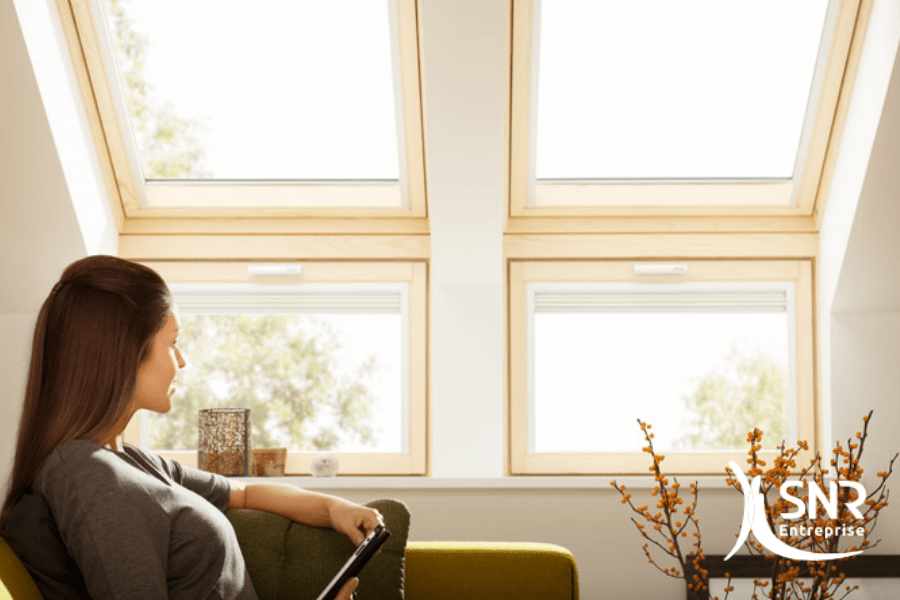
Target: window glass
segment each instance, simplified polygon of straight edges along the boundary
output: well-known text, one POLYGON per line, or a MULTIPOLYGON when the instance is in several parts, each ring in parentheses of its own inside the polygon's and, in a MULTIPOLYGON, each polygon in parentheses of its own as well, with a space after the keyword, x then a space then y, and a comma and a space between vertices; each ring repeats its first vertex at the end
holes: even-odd
POLYGON ((766 430, 767 439, 783 439, 796 434, 792 426, 793 403, 791 398, 789 294, 785 291, 735 289, 732 284, 705 284, 695 289, 651 287, 653 292, 613 285, 544 286, 534 300, 533 341, 533 435, 531 452, 546 453, 583 452, 633 452, 642 439, 636 418, 657 425, 655 447, 662 452, 744 449, 746 433, 756 427, 766 430))
POLYGON ((404 310, 400 293, 335 294, 303 297, 302 292, 264 304, 209 288, 206 294, 180 294, 174 285, 174 294, 182 322, 177 342, 188 364, 176 377, 172 411, 163 415, 151 414, 148 421, 149 446, 153 451, 192 450, 197 447, 197 411, 206 408, 251 408, 254 448, 285 447, 292 451, 408 453, 408 393, 404 381, 405 367, 404 310))
POLYGON ((340 3, 296 0, 104 0, 109 29, 143 174, 146 179, 263 180, 399 180, 398 124, 396 119, 394 54, 390 3, 361 0, 340 3))
POLYGON ((677 0, 542 0, 536 13, 533 49, 537 72, 537 125, 535 175, 537 179, 744 179, 792 178, 828 6, 827 0, 677 0))

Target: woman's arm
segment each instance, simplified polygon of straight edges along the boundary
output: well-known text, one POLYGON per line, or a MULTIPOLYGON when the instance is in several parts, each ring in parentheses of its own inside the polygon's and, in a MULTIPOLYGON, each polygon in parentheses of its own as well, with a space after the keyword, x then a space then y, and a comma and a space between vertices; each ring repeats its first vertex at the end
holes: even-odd
POLYGON ((378 511, 356 504, 335 496, 313 492, 285 484, 269 483, 255 483, 245 484, 238 481, 230 480, 231 490, 229 508, 245 508, 271 512, 304 524, 322 527, 330 527, 348 536, 354 544, 358 545, 366 538, 360 530, 361 526, 368 534, 382 519, 378 511))

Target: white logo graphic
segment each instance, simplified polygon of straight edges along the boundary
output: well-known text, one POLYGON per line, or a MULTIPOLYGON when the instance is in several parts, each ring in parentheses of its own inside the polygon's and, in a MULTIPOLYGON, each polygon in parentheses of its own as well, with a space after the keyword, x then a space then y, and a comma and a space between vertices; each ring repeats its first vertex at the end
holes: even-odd
MULTIPOLYGON (((839 553, 818 553, 801 550, 784 543, 770 530, 766 515, 764 497, 760 490, 761 479, 757 474, 750 483, 741 469, 735 462, 730 461, 729 468, 739 481, 744 497, 744 509, 742 526, 735 546, 725 558, 726 561, 739 550, 752 530, 758 542, 770 551, 790 559, 808 561, 818 561, 845 558, 861 553, 862 551, 839 553)), ((809 516, 814 519, 816 513, 816 498, 822 500, 827 513, 832 519, 836 519, 838 494, 836 482, 830 482, 830 496, 826 496, 815 484, 810 484, 809 516)), ((786 493, 790 488, 800 486, 802 482, 785 482, 780 489, 783 497, 796 506, 799 510, 784 515, 785 518, 797 518, 803 515, 803 504, 799 499, 786 493)), ((863 518, 857 507, 865 501, 865 491, 859 483, 847 481, 839 481, 841 487, 852 487, 860 493, 856 501, 845 505, 856 518, 863 518)), ((826 528, 826 537, 837 531, 832 528, 826 528)), ((854 530, 844 528, 844 532, 854 536, 854 530)))

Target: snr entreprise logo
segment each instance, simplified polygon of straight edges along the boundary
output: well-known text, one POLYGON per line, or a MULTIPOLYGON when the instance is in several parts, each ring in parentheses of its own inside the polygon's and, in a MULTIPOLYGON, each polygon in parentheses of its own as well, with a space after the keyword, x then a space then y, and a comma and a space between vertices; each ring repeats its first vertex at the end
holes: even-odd
MULTIPOLYGON (((839 553, 809 552, 786 544, 771 530, 767 517, 764 494, 760 490, 761 478, 758 474, 750 482, 736 462, 730 461, 729 468, 739 482, 744 498, 744 511, 741 529, 734 547, 724 560, 727 560, 737 552, 752 531, 758 542, 771 552, 790 559, 806 561, 834 560, 860 554, 863 550, 839 553)), ((857 498, 844 505, 856 519, 864 519, 858 507, 866 501, 866 491, 859 482, 841 480, 830 482, 828 495, 815 482, 809 482, 808 506, 799 498, 790 493, 791 489, 808 485, 803 481, 789 480, 780 485, 779 492, 784 500, 795 506, 796 510, 781 514, 782 518, 790 520, 800 518, 807 514, 811 520, 816 518, 820 502, 829 518, 836 520, 838 515, 839 487, 852 488, 857 494, 857 498)), ((829 537, 836 535, 853 536, 865 536, 865 528, 844 525, 826 526, 801 526, 793 527, 783 524, 779 528, 779 535, 829 537)))

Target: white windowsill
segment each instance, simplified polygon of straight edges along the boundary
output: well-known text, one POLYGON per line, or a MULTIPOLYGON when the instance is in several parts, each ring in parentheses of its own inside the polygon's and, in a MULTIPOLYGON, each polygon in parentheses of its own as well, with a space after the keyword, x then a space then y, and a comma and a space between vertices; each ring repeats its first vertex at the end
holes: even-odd
MULTIPOLYGON (((655 483, 652 478, 644 476, 588 476, 584 477, 570 476, 529 476, 498 478, 449 478, 378 476, 313 477, 309 476, 286 476, 284 477, 235 477, 234 479, 245 482, 284 483, 302 488, 328 490, 345 489, 404 489, 415 490, 438 489, 556 489, 560 490, 579 489, 611 490, 610 483, 613 479, 631 489, 651 489, 655 483)), ((707 476, 682 476, 678 478, 684 485, 696 481, 701 489, 724 489, 728 487, 725 483, 724 476, 707 476)))

